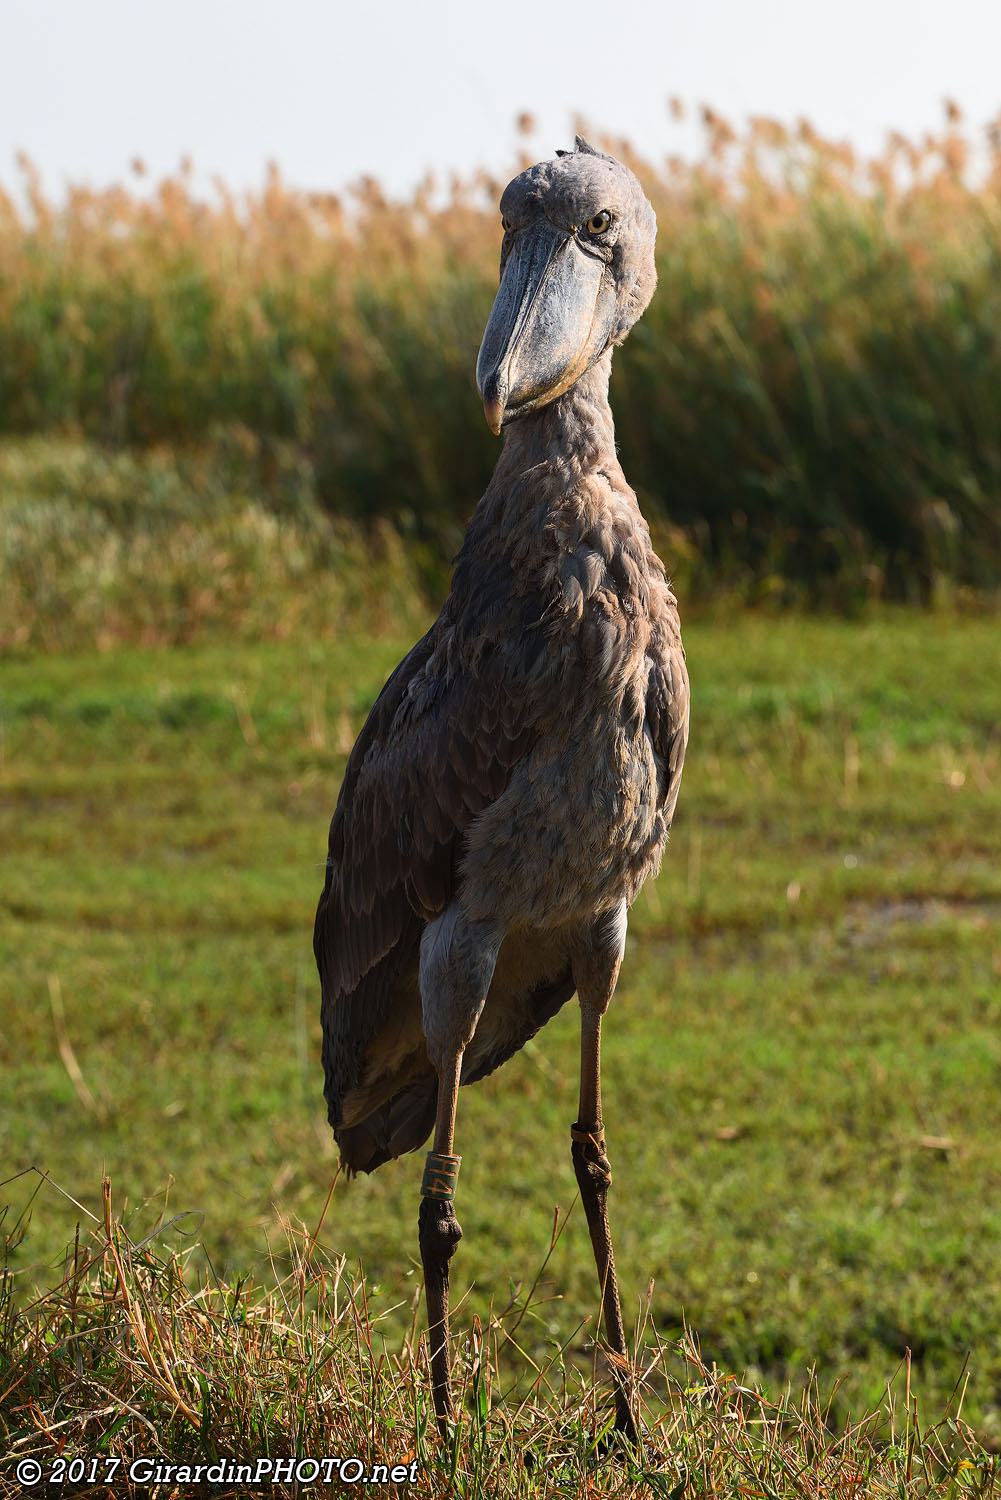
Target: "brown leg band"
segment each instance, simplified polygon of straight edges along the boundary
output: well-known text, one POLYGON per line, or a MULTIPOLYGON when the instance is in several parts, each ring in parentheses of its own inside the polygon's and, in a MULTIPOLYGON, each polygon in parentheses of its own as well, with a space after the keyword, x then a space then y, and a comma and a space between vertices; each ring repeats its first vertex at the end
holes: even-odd
POLYGON ((587 1158, 595 1168, 604 1178, 606 1188, 611 1185, 612 1177, 606 1154, 606 1144, 603 1132, 600 1128, 593 1132, 589 1132, 574 1124, 571 1128, 571 1137, 573 1142, 585 1146, 590 1146, 598 1159, 587 1158))

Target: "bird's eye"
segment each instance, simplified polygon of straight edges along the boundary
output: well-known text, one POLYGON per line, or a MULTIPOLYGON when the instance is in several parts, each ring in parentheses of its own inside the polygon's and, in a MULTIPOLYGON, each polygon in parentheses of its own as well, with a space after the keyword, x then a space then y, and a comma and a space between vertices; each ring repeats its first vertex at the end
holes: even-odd
POLYGON ((600 235, 606 232, 610 226, 612 221, 612 216, 608 211, 602 210, 587 221, 587 230, 590 235, 600 235))

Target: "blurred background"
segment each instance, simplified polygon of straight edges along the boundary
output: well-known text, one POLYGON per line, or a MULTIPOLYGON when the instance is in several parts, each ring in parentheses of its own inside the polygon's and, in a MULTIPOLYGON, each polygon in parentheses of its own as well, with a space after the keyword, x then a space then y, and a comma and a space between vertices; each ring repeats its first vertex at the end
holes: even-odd
MULTIPOLYGON (((358 7, 312 0, 148 6, 41 2, 4 6, 0 109, 0 1052, 8 1077, 0 1140, 9 1243, 16 1295, 55 1283, 75 1223, 99 1212, 102 1169, 137 1225, 233 1279, 286 1265, 278 1224, 319 1222, 337 1161, 323 1115, 311 927, 330 817, 349 748, 387 673, 439 608, 464 528, 498 454, 474 388, 475 355, 496 282, 499 192, 512 172, 585 134, 636 170, 658 212, 660 290, 615 362, 611 392, 622 457, 682 603, 693 683, 693 744, 665 873, 640 901, 605 1049, 621 1278, 631 1310, 642 1293, 668 1337, 688 1319, 709 1359, 780 1389, 815 1366, 839 1413, 878 1403, 908 1349, 914 1390, 940 1410, 970 1359, 966 1412, 991 1444, 1001 1441, 1001 1295, 997 1283, 1001 1053, 1001 744, 996 615, 1001 567, 1001 9, 984 3, 569 3, 358 7)), ((525 1052, 460 1103, 464 1242, 454 1267, 477 1310, 545 1258, 554 1208, 574 1201, 567 1129, 576 1104, 576 1028, 571 1006, 525 1052)), ((332 1252, 365 1261, 390 1339, 411 1314, 419 1170, 412 1159, 336 1190, 322 1233, 332 1252)), ((587 1238, 576 1221, 546 1266, 552 1318, 532 1324, 537 1344, 566 1340, 595 1303, 587 1238)))
MULTIPOLYGON (((312 517, 389 523, 436 592, 496 452, 477 415, 471 366, 495 274, 498 190, 520 164, 550 154, 580 127, 639 171, 659 213, 661 294, 617 364, 619 434, 634 483, 690 600, 718 592, 838 603, 995 588, 999 558, 998 201, 1001 161, 992 59, 1001 45, 1001 13, 968 0, 943 18, 937 6, 786 5, 623 6, 614 18, 595 0, 573 5, 440 8, 433 27, 399 4, 362 17, 347 7, 310 4, 151 8, 12 7, 0 70, 0 311, 0 430, 8 437, 47 433, 64 440, 47 461, 102 463, 110 449, 157 470, 177 506, 197 449, 202 488, 242 489, 267 511, 296 518, 308 552, 312 517)), ((46 545, 7 513, 0 639, 25 643, 55 631, 122 632, 129 613, 137 557, 109 562, 100 582, 63 573, 57 620, 34 618, 46 545)), ((144 629, 197 630, 223 580, 206 580, 190 610, 150 625, 163 584, 150 580, 144 629)), ((116 520, 141 545, 170 508, 144 484, 116 520)), ((45 488, 36 447, 20 448, 22 485, 45 488)), ((250 566, 247 536, 227 541, 237 569, 250 566)), ((86 533, 103 519, 75 508, 70 527, 86 533)), ((156 544, 157 577, 171 564, 156 544)))

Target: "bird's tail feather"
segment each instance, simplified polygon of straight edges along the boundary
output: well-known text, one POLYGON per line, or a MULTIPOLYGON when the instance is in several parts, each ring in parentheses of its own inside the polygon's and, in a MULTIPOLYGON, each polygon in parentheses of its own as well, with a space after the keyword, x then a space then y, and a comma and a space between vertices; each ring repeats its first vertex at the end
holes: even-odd
POLYGON ((338 1128, 334 1132, 341 1154, 342 1162, 349 1172, 371 1172, 388 1160, 417 1149, 428 1139, 434 1127, 437 1105, 438 1083, 432 1071, 411 1082, 391 1099, 355 1124, 338 1128))

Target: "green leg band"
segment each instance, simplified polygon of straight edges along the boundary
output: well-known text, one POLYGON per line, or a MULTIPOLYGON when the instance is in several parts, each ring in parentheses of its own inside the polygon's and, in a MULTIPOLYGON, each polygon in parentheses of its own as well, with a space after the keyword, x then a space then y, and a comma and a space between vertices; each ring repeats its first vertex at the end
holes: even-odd
POLYGON ((421 1187, 421 1196, 447 1202, 453 1201, 461 1157, 453 1155, 439 1154, 432 1151, 427 1153, 426 1162, 421 1187))

